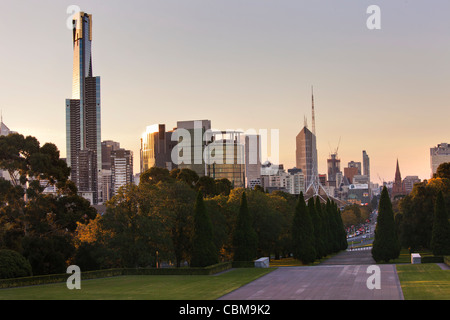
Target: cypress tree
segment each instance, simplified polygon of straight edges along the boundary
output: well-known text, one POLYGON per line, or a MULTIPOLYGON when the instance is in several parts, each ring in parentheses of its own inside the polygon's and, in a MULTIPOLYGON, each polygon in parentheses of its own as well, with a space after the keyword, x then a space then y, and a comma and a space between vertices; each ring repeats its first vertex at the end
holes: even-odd
POLYGON ((334 203, 334 209, 336 213, 337 223, 338 229, 338 233, 339 249, 342 250, 346 250, 348 246, 348 245, 345 228, 342 218, 340 209, 339 208, 336 203, 332 202, 334 203))
POLYGON ((379 203, 378 215, 374 241, 373 240, 372 256, 376 262, 384 261, 387 262, 392 259, 398 258, 400 253, 400 245, 398 240, 391 201, 386 187, 384 187, 382 191, 379 203))
POLYGON ((252 261, 256 256, 258 239, 257 241, 257 234, 253 228, 252 221, 248 208, 246 194, 244 191, 241 198, 241 202, 235 230, 233 235, 234 257, 234 261, 252 261))
POLYGON ((339 251, 339 243, 338 226, 334 211, 333 206, 331 202, 328 197, 326 205, 326 213, 328 221, 329 227, 329 233, 330 249, 330 253, 335 253, 339 251))
POLYGON ((443 196, 442 191, 439 191, 435 203, 433 222, 432 235, 430 247, 434 255, 450 255, 450 226, 449 221, 447 217, 447 212, 445 202, 443 196))
POLYGON ((308 264, 314 262, 316 255, 314 245, 314 241, 313 226, 303 194, 303 192, 301 192, 297 203, 293 220, 292 233, 292 245, 294 258, 301 260, 304 264, 308 264))
POLYGON ((328 219, 326 212, 326 206, 320 202, 320 198, 318 196, 316 199, 316 203, 315 207, 321 218, 321 226, 322 230, 321 233, 322 237, 322 241, 324 248, 324 256, 328 255, 332 250, 331 251, 330 231, 330 227, 328 219))
POLYGON ((203 199, 202 192, 198 192, 196 201, 194 217, 194 234, 192 246, 192 250, 191 267, 203 267, 215 264, 218 262, 218 253, 214 243, 212 223, 209 215, 205 207, 203 199))
MULTIPOLYGON (((322 223, 321 218, 320 216, 313 197, 311 197, 308 201, 308 205, 309 213, 311 217, 313 228, 315 243, 316 259, 320 259, 326 255, 323 241, 322 232, 322 223)), ((320 207, 320 203, 319 201, 319 205, 320 207)))

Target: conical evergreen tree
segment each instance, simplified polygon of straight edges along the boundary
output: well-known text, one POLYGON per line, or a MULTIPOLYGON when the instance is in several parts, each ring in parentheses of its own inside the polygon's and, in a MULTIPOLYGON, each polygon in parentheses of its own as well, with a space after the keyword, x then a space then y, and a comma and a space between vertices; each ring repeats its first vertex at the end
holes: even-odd
POLYGON ((337 224, 338 228, 338 233, 339 249, 342 250, 346 250, 348 246, 348 242, 347 241, 345 227, 342 218, 341 212, 339 208, 336 203, 332 202, 334 203, 334 209, 336 213, 337 224))
POLYGON ((434 215, 433 220, 432 237, 430 246, 432 251, 434 255, 450 255, 450 225, 448 220, 446 207, 442 192, 443 191, 439 191, 435 203, 434 215))
POLYGON ((194 219, 194 234, 192 248, 191 267, 203 267, 215 264, 218 262, 218 252, 215 246, 213 236, 213 229, 210 217, 205 207, 203 199, 202 193, 198 192, 195 208, 194 219))
POLYGON ((330 238, 330 226, 328 216, 326 213, 326 205, 321 203, 319 197, 317 197, 316 200, 316 205, 315 207, 319 214, 321 218, 322 230, 321 232, 323 241, 324 249, 325 256, 331 253, 331 244, 332 242, 330 238))
MULTIPOLYGON (((322 233, 321 235, 322 227, 322 223, 321 218, 318 211, 316 207, 315 201, 313 197, 312 197, 308 200, 308 204, 309 214, 310 214, 313 226, 314 237, 315 241, 314 245, 316 253, 316 259, 320 259, 326 255, 323 240, 322 233)), ((319 205, 320 207, 320 202, 319 205)))
POLYGON ((314 244, 314 233, 313 226, 303 194, 303 192, 301 192, 297 203, 293 220, 292 233, 292 240, 293 254, 295 259, 301 260, 304 264, 308 264, 314 262, 316 255, 314 244))
POLYGON ((331 202, 328 197, 326 205, 326 211, 329 227, 329 233, 330 249, 330 253, 335 253, 339 251, 339 243, 338 226, 335 215, 335 210, 334 212, 333 206, 331 202))
POLYGON ((234 261, 252 261, 256 256, 258 239, 257 241, 257 235, 253 227, 250 214, 248 208, 246 195, 245 191, 242 195, 240 208, 236 226, 233 236, 234 256, 234 261))
POLYGON ((400 246, 396 230, 392 206, 388 192, 386 187, 384 187, 381 194, 379 204, 377 223, 375 231, 375 237, 373 243, 372 256, 377 263, 383 261, 388 262, 389 260, 398 258, 400 253, 400 246))

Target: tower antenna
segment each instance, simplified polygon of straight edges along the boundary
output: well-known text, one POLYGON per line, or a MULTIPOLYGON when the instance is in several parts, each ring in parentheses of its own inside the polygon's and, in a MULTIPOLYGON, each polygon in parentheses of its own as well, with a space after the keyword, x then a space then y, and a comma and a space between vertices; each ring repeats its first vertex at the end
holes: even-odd
POLYGON ((313 86, 311 86, 312 98, 312 132, 315 136, 316 135, 315 126, 315 116, 314 103, 314 99, 313 86))

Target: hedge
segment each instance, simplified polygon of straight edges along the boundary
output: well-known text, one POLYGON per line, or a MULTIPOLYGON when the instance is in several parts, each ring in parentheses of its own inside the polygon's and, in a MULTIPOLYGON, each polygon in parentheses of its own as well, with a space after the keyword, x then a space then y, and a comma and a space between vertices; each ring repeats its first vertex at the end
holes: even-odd
POLYGON ((444 256, 444 263, 448 265, 449 267, 450 265, 450 256, 444 256))
POLYGON ((421 258, 421 263, 443 263, 444 261, 444 260, 443 256, 425 256, 421 258))
MULTIPOLYGON (((83 280, 101 278, 128 275, 210 275, 224 271, 232 267, 232 262, 224 262, 218 264, 209 266, 202 268, 126 268, 108 269, 102 270, 81 272, 81 279, 83 280)), ((37 276, 8 279, 0 279, 0 288, 10 288, 14 287, 36 285, 66 282, 70 274, 64 273, 66 274, 58 274, 37 276)))

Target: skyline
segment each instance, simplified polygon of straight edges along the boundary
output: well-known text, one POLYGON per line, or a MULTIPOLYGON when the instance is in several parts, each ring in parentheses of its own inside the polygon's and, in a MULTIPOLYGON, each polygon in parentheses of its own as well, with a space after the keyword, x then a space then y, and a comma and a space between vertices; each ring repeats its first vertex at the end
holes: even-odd
MULTIPOLYGON (((102 76, 102 140, 114 140, 134 153, 135 174, 139 161, 140 138, 148 125, 165 124, 169 131, 179 121, 209 119, 215 129, 280 129, 280 162, 287 168, 295 167, 295 137, 303 127, 304 115, 311 124, 311 84, 314 88, 319 173, 326 173, 326 158, 339 144, 341 171, 349 161, 362 161, 362 151, 366 150, 370 158, 372 182, 379 183, 378 174, 384 181, 393 181, 398 158, 402 177, 417 174, 422 180, 431 177, 429 149, 449 140, 447 122, 450 112, 446 104, 450 97, 446 86, 450 73, 448 60, 450 44, 444 32, 450 25, 445 13, 450 5, 441 1, 434 7, 413 0, 402 4, 376 0, 381 9, 381 30, 368 30, 366 26, 368 2, 349 5, 324 0, 320 3, 291 1, 194 1, 136 1, 126 6, 121 1, 76 2, 82 11, 92 14, 94 29, 93 57, 94 73, 102 76)), ((25 135, 34 135, 41 143, 54 142, 66 158, 64 100, 71 95, 72 53, 71 32, 66 26, 68 1, 46 1, 37 3, 6 1, 4 5, 9 13, 2 22, 1 35, 10 48, 3 53, 0 104, 5 124, 11 129, 25 135)))

